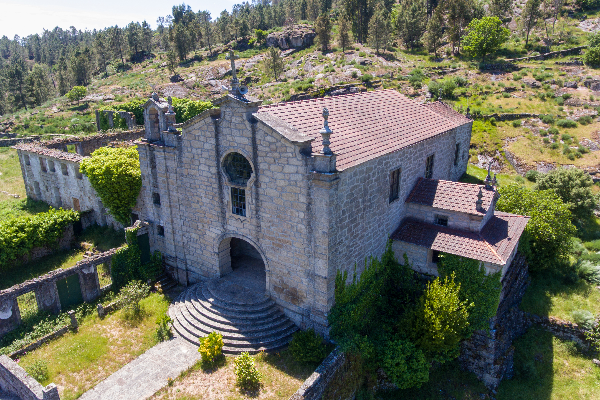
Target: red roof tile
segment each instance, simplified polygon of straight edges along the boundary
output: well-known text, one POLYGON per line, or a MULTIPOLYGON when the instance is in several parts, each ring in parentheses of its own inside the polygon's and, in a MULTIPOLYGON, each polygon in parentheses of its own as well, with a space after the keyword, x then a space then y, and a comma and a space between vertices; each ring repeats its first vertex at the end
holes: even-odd
POLYGON ((519 240, 530 217, 498 212, 497 211, 484 227, 481 233, 466 231, 435 225, 409 218, 404 220, 400 226, 392 235, 392 239, 425 247, 442 252, 491 263, 504 265, 508 260, 519 240))
POLYGON ((407 198, 405 202, 420 204, 446 210, 479 215, 484 215, 490 206, 495 195, 495 191, 486 189, 484 185, 480 185, 450 181, 419 178, 413 189, 407 198), (482 207, 477 210, 476 203, 480 189, 482 192, 482 207))
POLYGON ((12 147, 16 149, 29 152, 38 154, 43 156, 70 161, 76 162, 80 162, 84 157, 78 154, 74 153, 67 152, 59 150, 48 148, 38 144, 21 143, 12 147))
POLYGON ((440 101, 435 102, 423 104, 428 108, 434 112, 444 117, 455 121, 461 125, 464 124, 469 123, 471 120, 466 117, 465 115, 461 114, 456 111, 449 105, 445 103, 440 101))
POLYGON ((331 143, 330 147, 337 156, 337 169, 341 170, 357 165, 369 160, 398 150, 443 133, 469 122, 466 118, 459 121, 455 115, 451 118, 414 101, 395 91, 390 89, 308 100, 275 104, 261 107, 257 114, 267 113, 280 119, 298 131, 300 135, 317 139, 312 143, 313 151, 317 152, 322 149, 320 130, 323 126, 322 109, 327 106, 329 113, 329 125, 333 132, 330 139, 331 143))

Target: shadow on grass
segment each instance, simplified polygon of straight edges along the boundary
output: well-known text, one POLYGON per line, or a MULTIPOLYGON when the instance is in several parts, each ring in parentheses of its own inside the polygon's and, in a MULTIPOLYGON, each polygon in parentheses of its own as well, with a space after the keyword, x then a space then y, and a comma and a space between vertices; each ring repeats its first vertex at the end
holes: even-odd
POLYGON ((203 372, 207 374, 211 374, 215 372, 222 367, 226 365, 227 361, 225 355, 221 354, 221 355, 217 357, 211 362, 206 362, 200 361, 198 362, 198 366, 203 372))
POLYGON ((576 223, 577 229, 577 236, 584 242, 588 241, 592 241, 600 238, 600 221, 597 217, 593 217, 576 223))
MULTIPOLYGON (((279 370, 290 376, 300 380, 306 380, 314 371, 317 368, 318 364, 302 364, 296 361, 295 360, 288 349, 285 349, 277 352, 263 353, 259 356, 260 360, 274 368, 279 370)), ((328 353, 334 348, 330 348, 328 353)))
POLYGON ((554 370, 553 365, 554 357, 553 338, 552 334, 538 327, 531 327, 527 333, 514 342, 515 351, 514 356, 514 379, 503 381, 498 389, 497 400, 519 400, 517 399, 529 400, 533 399, 540 400, 550 399, 552 396, 554 376, 554 370))
POLYGON ((93 247, 102 252, 107 251, 113 248, 121 246, 125 243, 125 236, 124 231, 117 231, 108 226, 92 225, 84 230, 77 239, 82 242, 87 242, 93 245, 93 247))

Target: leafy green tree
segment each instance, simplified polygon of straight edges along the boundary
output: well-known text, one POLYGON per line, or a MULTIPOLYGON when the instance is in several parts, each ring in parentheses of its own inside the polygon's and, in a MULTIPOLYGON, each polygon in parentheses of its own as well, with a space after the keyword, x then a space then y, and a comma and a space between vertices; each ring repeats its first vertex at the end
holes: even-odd
POLYGON ((583 59, 585 64, 592 67, 599 67, 600 65, 600 47, 590 47, 585 53, 583 59))
POLYGON ((84 98, 87 94, 87 90, 86 87, 82 86, 74 86, 67 94, 66 92, 66 96, 71 102, 75 101, 79 104, 80 100, 84 98))
POLYGON ((142 47, 146 52, 151 53, 152 49, 152 44, 153 32, 149 24, 144 20, 141 25, 142 29, 141 34, 141 43, 142 47))
POLYGON ((449 0, 444 4, 447 13, 446 17, 448 22, 448 38, 452 44, 452 47, 456 53, 460 53, 460 44, 466 28, 473 18, 482 18, 485 14, 482 4, 477 0, 449 0))
POLYGON ((272 45, 268 51, 264 60, 264 64, 265 72, 269 74, 272 74, 274 79, 277 80, 283 71, 284 65, 283 60, 280 55, 280 51, 272 45))
POLYGON ((70 90, 71 86, 71 80, 66 58, 67 57, 61 56, 58 61, 57 70, 58 90, 60 95, 64 95, 70 90))
POLYGON ((94 38, 94 42, 93 47, 98 59, 97 63, 105 74, 107 74, 107 66, 109 58, 110 51, 109 50, 109 45, 107 36, 106 32, 98 32, 94 38))
POLYGON ((530 219, 520 240, 519 249, 526 257, 532 270, 548 268, 560 261, 567 260, 571 249, 571 236, 577 231, 571 221, 572 214, 569 208, 553 190, 531 190, 518 185, 508 185, 500 188, 499 192, 501 196, 496 205, 496 210, 529 216, 530 219))
POLYGON ((427 9, 425 0, 404 0, 403 2, 394 6, 391 17, 394 28, 402 41, 407 48, 413 49, 421 46, 421 40, 425 32, 427 25, 427 9))
POLYGON ((412 342, 401 339, 395 339, 387 343, 382 360, 382 368, 385 370, 388 377, 399 389, 404 389, 414 387, 418 388, 429 380, 429 365, 422 351, 417 348, 412 342))
POLYGON ((346 49, 351 45, 351 40, 350 36, 351 32, 351 26, 347 15, 343 11, 338 19, 338 31, 337 42, 339 46, 341 46, 344 53, 346 49))
POLYGON ((438 278, 428 283, 424 293, 419 300, 414 315, 411 334, 414 344, 431 358, 442 363, 456 358, 459 353, 459 342, 466 338, 467 334, 469 310, 474 306, 470 300, 461 300, 459 295, 461 284, 455 283, 454 272, 449 277, 438 278))
POLYGON ((180 23, 171 26, 169 30, 169 38, 171 42, 174 46, 177 52, 180 61, 186 60, 188 52, 190 51, 190 35, 188 31, 184 25, 180 23))
POLYGON ((26 88, 28 100, 34 106, 38 106, 40 105, 50 98, 54 88, 48 74, 47 68, 41 64, 35 64, 31 72, 27 77, 26 82, 26 88))
POLYGON ((331 39, 332 24, 328 14, 324 13, 317 18, 315 25, 315 31, 317 34, 318 40, 322 51, 324 52, 328 50, 331 39))
POLYGON ((377 56, 379 54, 379 50, 386 47, 389 41, 390 35, 389 36, 390 28, 388 15, 383 5, 380 1, 376 6, 374 14, 369 22, 369 37, 368 37, 370 46, 376 49, 377 56))
POLYGON ((141 25, 137 22, 130 22, 125 29, 127 40, 129 47, 133 52, 134 55, 138 53, 138 52, 142 47, 142 30, 141 25))
POLYGON ((473 332, 477 330, 488 330, 490 319, 496 315, 497 309, 499 304, 502 287, 501 280, 501 271, 487 275, 484 265, 479 261, 445 253, 440 255, 440 260, 438 263, 438 270, 441 278, 450 278, 454 273, 454 279, 456 283, 460 285, 459 296, 460 301, 473 303, 473 307, 469 311, 468 321, 469 323, 466 332, 466 337, 470 337, 473 332))
POLYGON ((441 47, 444 36, 444 24, 443 7, 437 7, 429 21, 427 25, 427 30, 425 36, 425 45, 429 53, 434 53, 437 58, 439 48, 441 47))
POLYGON ((141 175, 139 159, 139 154, 135 148, 113 148, 103 147, 94 151, 89 158, 82 160, 80 164, 80 171, 88 177, 92 186, 99 196, 101 200, 115 219, 123 224, 128 226, 131 210, 135 205, 141 186, 141 175))
POLYGON ((540 11, 541 0, 527 0, 521 16, 521 22, 523 31, 526 33, 526 39, 525 46, 527 47, 528 45, 530 33, 537 23, 537 22, 541 16, 541 9, 540 11))
POLYGON ((546 174, 540 175, 537 180, 536 189, 541 190, 546 190, 550 189, 554 190, 557 194, 568 207, 575 218, 580 220, 584 220, 592 216, 594 210, 598 205, 597 197, 592 192, 593 181, 589 174, 582 170, 577 168, 558 168, 546 174))
POLYGON ((504 44, 510 35, 510 31, 502 25, 501 20, 497 17, 484 17, 481 19, 473 19, 469 24, 466 30, 466 33, 462 40, 462 44, 463 48, 467 54, 475 58, 480 58, 483 62, 486 56, 495 52, 504 44))

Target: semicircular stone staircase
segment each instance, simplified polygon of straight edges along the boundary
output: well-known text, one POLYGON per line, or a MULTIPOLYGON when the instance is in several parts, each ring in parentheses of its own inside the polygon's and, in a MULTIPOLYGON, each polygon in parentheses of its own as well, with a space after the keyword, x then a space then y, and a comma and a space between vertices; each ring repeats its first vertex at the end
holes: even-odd
POLYGON ((222 334, 224 343, 223 352, 229 354, 238 354, 242 352, 256 353, 260 351, 272 351, 286 346, 291 340, 292 334, 298 330, 297 326, 276 306, 275 302, 261 292, 224 279, 216 279, 191 286, 181 293, 171 306, 169 310, 169 314, 173 321, 173 327, 177 334, 193 344, 199 345, 198 337, 203 337, 214 331, 222 334))

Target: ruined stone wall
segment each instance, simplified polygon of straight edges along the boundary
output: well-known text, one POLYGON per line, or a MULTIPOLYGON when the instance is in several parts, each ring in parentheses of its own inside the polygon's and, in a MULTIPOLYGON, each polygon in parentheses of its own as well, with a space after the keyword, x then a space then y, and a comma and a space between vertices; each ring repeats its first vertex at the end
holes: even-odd
POLYGON ((44 387, 28 374, 15 362, 5 355, 0 355, 0 392, 4 392, 7 394, 13 395, 22 400, 60 400, 58 389, 55 384, 52 383, 44 387))
POLYGON ((22 144, 15 147, 18 153, 27 196, 33 199, 43 201, 56 208, 72 209, 89 213, 82 220, 83 227, 95 222, 101 225, 109 225, 116 229, 122 228, 121 224, 115 220, 113 216, 108 213, 87 177, 79 172, 79 164, 84 157, 78 154, 66 152, 31 144, 22 144))
POLYGON ((34 291, 39 310, 49 311, 57 315, 62 309, 56 282, 74 274, 78 274, 83 301, 91 302, 98 298, 101 293, 97 269, 98 265, 110 263, 114 254, 117 249, 112 249, 106 252, 84 259, 71 268, 55 270, 39 277, 0 291, 0 336, 16 328, 21 323, 21 317, 16 297, 34 291))
POLYGON ((433 179, 458 180, 466 170, 471 131, 471 123, 465 125, 396 152, 379 157, 343 171, 340 175, 340 182, 335 196, 333 218, 337 227, 329 239, 335 245, 329 255, 330 265, 328 295, 328 304, 330 308, 333 304, 335 276, 336 272, 346 270, 351 277, 356 264, 359 274, 364 267, 365 258, 370 256, 379 257, 383 254, 388 239, 404 218, 410 216, 405 203, 406 198, 412 190, 418 178, 424 176, 427 157, 434 154, 433 179), (401 167, 399 199, 389 203, 389 176, 391 171, 401 167), (454 166, 454 151, 456 142, 460 143, 460 152, 458 164, 454 166))
POLYGON ((67 145, 75 145, 75 152, 81 156, 89 156, 95 150, 101 147, 106 147, 112 142, 127 142, 136 140, 143 136, 144 131, 139 129, 122 132, 99 134, 87 136, 62 138, 44 142, 40 144, 40 145, 49 149, 53 149, 67 152, 67 145))
MULTIPOLYGON (((438 209, 426 205, 414 203, 407 203, 408 216, 431 224, 436 224, 436 216, 443 216, 448 218, 448 227, 451 228, 475 232, 480 232, 483 227, 483 215, 475 215, 443 209, 438 209)), ((493 215, 493 210, 489 210, 493 215)))

